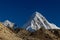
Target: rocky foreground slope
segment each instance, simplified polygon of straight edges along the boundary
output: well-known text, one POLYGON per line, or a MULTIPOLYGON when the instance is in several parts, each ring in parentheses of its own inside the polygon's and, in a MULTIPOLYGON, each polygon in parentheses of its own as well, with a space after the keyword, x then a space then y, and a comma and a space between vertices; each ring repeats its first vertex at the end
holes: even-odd
POLYGON ((50 30, 52 29, 49 30, 41 28, 41 29, 34 32, 30 32, 23 29, 20 30, 17 34, 17 36, 23 39, 24 40, 60 40, 60 30, 56 29, 50 30))
POLYGON ((60 28, 54 24, 49 22, 41 13, 37 12, 34 13, 36 14, 33 14, 30 20, 22 27, 24 29, 19 28, 19 26, 18 26, 14 23, 13 23, 8 20, 4 21, 5 22, 0 23, 0 40, 60 40, 60 28))
POLYGON ((34 32, 31 32, 24 29, 20 29, 20 31, 16 33, 15 32, 17 31, 13 31, 9 28, 5 27, 1 22, 0 24, 0 40, 60 40, 60 30, 58 29, 48 29, 50 30, 42 28, 41 28, 38 30, 34 32))
POLYGON ((22 40, 22 39, 14 35, 16 35, 16 34, 12 32, 9 28, 5 27, 1 22, 0 25, 0 40, 22 40))

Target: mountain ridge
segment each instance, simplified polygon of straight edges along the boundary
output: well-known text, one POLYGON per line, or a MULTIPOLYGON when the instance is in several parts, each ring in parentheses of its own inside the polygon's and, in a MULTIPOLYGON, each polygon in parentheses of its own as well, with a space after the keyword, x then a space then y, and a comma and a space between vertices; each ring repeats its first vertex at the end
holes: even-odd
POLYGON ((16 23, 13 23, 8 20, 5 21, 0 23, 0 40, 60 40, 60 28, 55 25, 55 24, 48 22, 46 18, 41 14, 38 12, 34 12, 36 13, 32 15, 30 21, 28 21, 28 23, 23 26, 25 28, 16 28, 18 27, 14 24, 16 23))
POLYGON ((22 27, 26 27, 26 30, 29 30, 29 28, 32 29, 37 30, 41 28, 41 27, 38 26, 42 26, 46 29, 60 29, 60 28, 55 25, 55 24, 48 22, 48 21, 41 13, 37 12, 36 12, 32 15, 31 19, 22 27), (38 24, 37 22, 38 20, 38 24))

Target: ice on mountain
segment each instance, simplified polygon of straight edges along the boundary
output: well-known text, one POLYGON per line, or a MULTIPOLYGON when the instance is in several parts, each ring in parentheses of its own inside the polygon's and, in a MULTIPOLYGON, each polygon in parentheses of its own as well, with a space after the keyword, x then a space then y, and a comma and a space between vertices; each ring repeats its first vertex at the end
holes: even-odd
POLYGON ((4 26, 8 27, 13 28, 14 24, 15 23, 13 23, 8 20, 7 20, 3 22, 4 26))
POLYGON ((38 30, 42 27, 46 29, 60 29, 60 28, 56 26, 56 25, 49 22, 47 20, 41 13, 37 12, 35 12, 35 13, 30 20, 31 21, 27 21, 29 22, 24 25, 26 28, 26 30, 28 30, 32 28, 34 30, 38 30))

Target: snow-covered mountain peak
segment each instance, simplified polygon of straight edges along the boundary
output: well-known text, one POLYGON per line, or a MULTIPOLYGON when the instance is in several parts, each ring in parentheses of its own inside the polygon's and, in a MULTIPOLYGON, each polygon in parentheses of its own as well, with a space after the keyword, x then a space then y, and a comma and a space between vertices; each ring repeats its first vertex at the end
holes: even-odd
POLYGON ((35 12, 35 15, 38 16, 43 17, 41 13, 37 12, 35 12))
POLYGON ((5 20, 3 23, 5 27, 6 26, 12 28, 13 28, 14 24, 15 23, 10 22, 9 20, 5 20))
POLYGON ((47 20, 41 13, 37 12, 35 12, 30 20, 24 25, 26 28, 26 30, 33 30, 31 29, 36 30, 37 30, 41 28, 42 27, 46 29, 60 29, 60 28, 56 26, 56 25, 49 22, 47 20))

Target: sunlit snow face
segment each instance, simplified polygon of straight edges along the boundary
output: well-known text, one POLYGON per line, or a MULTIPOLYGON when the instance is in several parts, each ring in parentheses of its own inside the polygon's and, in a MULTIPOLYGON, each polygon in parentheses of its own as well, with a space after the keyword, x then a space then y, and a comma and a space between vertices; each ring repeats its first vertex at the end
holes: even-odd
POLYGON ((11 21, 5 20, 7 21, 3 22, 4 25, 8 27, 13 28, 14 24, 14 23, 9 22, 11 21))
POLYGON ((35 30, 39 30, 41 27, 47 29, 59 29, 57 26, 47 21, 47 20, 44 16, 37 12, 36 13, 36 14, 32 16, 34 16, 31 20, 31 22, 30 20, 27 26, 27 30, 31 29, 35 30))

